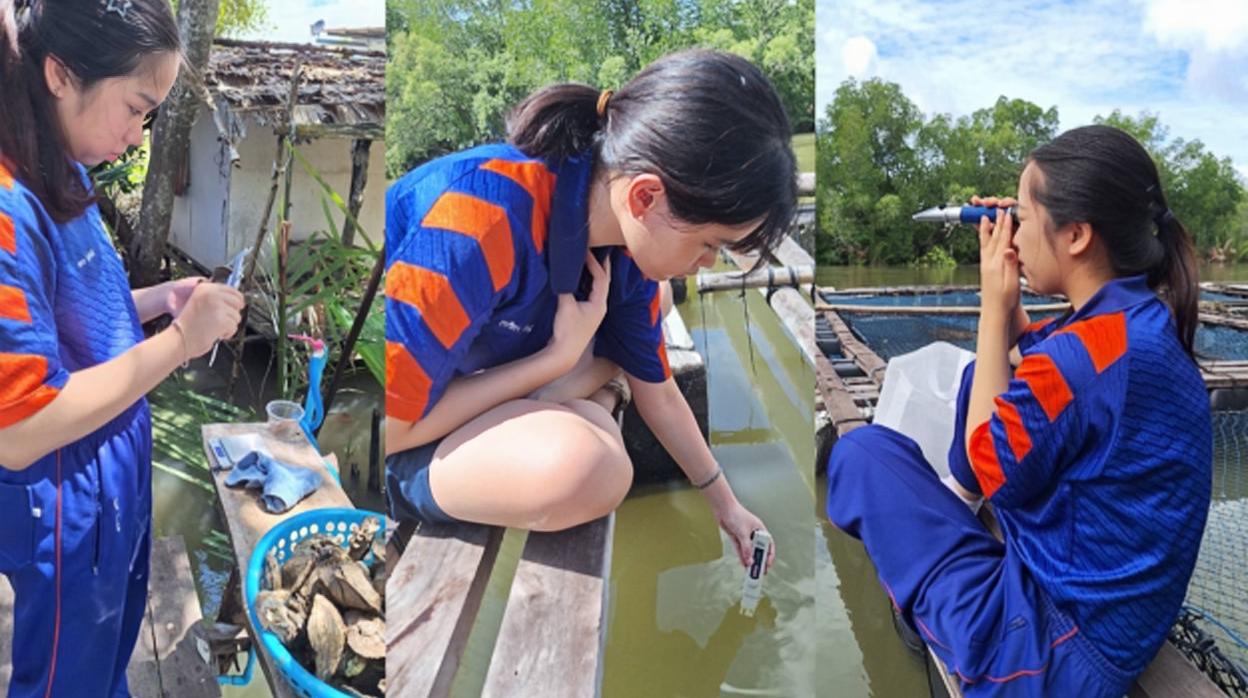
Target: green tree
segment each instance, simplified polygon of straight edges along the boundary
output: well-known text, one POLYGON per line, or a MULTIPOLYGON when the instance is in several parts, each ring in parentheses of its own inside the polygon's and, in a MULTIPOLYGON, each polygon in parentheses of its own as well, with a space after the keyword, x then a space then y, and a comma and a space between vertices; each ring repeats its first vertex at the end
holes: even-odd
MULTIPOLYGON (((1057 136, 1060 121, 1056 107, 1045 109, 1028 101, 1001 97, 991 106, 959 118, 939 113, 926 119, 896 84, 873 79, 860 83, 850 79, 841 85, 819 124, 817 151, 818 188, 818 261, 824 264, 862 263, 897 264, 923 259, 944 259, 947 254, 961 263, 974 263, 978 256, 978 241, 969 228, 948 229, 911 222, 910 214, 933 205, 965 203, 972 195, 1016 195, 1019 175, 1033 149, 1057 136)), ((1144 113, 1133 118, 1116 111, 1095 121, 1122 128, 1140 140, 1156 161, 1170 206, 1190 230, 1202 255, 1231 260, 1248 254, 1248 224, 1244 186, 1229 160, 1208 152, 1200 141, 1174 140, 1155 114, 1144 113)))
POLYGON ((1149 151, 1158 167, 1163 189, 1170 207, 1193 236, 1197 249, 1206 254, 1230 241, 1233 248, 1246 237, 1243 223, 1237 212, 1240 203, 1245 200, 1244 188, 1229 158, 1219 158, 1207 151, 1200 140, 1170 139, 1168 130, 1154 113, 1143 112, 1136 117, 1125 115, 1118 109, 1106 117, 1097 116, 1094 121, 1123 129, 1138 139, 1149 151))
POLYGON ((391 61, 387 69, 388 118, 387 163, 392 175, 398 175, 426 159, 455 149, 503 137, 507 110, 537 88, 552 82, 570 80, 616 89, 649 62, 671 51, 699 45, 735 52, 757 63, 776 85, 797 131, 813 129, 814 49, 814 0, 606 0, 532 0, 522 3, 489 3, 476 0, 392 0, 387 9, 391 61))

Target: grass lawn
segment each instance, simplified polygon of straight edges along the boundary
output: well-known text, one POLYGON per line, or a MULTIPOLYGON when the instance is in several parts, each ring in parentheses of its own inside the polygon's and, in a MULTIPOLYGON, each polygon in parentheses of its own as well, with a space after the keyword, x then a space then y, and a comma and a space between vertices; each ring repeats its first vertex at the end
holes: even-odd
POLYGON ((792 145, 797 158, 799 171, 804 172, 813 172, 815 168, 816 156, 816 136, 814 132, 796 134, 792 140, 792 145))

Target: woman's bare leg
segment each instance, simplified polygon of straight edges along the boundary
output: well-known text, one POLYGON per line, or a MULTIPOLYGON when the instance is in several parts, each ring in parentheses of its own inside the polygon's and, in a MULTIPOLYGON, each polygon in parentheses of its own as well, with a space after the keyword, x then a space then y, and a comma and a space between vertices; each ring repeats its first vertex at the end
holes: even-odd
POLYGON ((562 530, 600 517, 616 509, 631 485, 633 470, 618 429, 609 412, 600 405, 587 399, 572 399, 562 404, 533 400, 515 400, 493 408, 447 436, 438 447, 430 467, 430 485, 436 502, 447 514, 460 520, 543 531, 562 530))

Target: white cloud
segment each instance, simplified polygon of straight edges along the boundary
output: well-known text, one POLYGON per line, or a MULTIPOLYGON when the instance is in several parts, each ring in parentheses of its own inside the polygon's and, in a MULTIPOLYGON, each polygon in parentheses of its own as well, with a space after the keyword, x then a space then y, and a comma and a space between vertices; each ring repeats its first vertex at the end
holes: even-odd
POLYGON ((1248 4, 1240 0, 1148 0, 1145 4, 1144 29, 1164 44, 1175 44, 1186 48, 1199 47, 1215 52, 1243 50, 1248 44, 1248 4))
POLYGON ((1242 123, 1248 100, 1248 4, 1242 0, 1221 2, 1189 0, 1068 0, 1064 2, 1016 4, 1003 13, 999 5, 973 0, 817 0, 817 101, 821 108, 833 98, 836 88, 847 78, 877 77, 900 84, 906 95, 926 113, 942 112, 963 115, 992 104, 1001 95, 1029 100, 1043 107, 1057 106, 1064 128, 1089 122, 1118 108, 1131 116, 1147 110, 1158 114, 1173 136, 1201 140, 1217 154, 1248 165, 1248 130, 1227 126, 1242 123))
POLYGON ((265 3, 268 17, 268 26, 244 38, 269 41, 306 43, 313 39, 309 27, 319 20, 324 20, 329 28, 352 28, 383 27, 385 23, 385 0, 269 0, 265 3))
POLYGON ((870 78, 875 71, 878 54, 875 44, 869 39, 863 36, 854 36, 843 44, 841 53, 843 64, 848 75, 858 79, 870 78))

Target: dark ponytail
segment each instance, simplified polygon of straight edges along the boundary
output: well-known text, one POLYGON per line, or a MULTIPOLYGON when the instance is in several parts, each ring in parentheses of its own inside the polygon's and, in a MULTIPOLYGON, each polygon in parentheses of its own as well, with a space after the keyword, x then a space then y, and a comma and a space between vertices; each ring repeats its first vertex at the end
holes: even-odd
POLYGON ((667 55, 653 62, 603 102, 599 114, 600 91, 584 84, 564 83, 543 88, 520 103, 508 119, 509 140, 527 155, 557 162, 581 152, 592 151, 597 163, 614 177, 653 173, 663 181, 673 214, 686 223, 736 225, 761 219, 761 225, 733 247, 740 251, 766 250, 778 242, 790 226, 796 207, 796 161, 791 146, 791 126, 775 88, 755 65, 733 54, 707 50, 687 50, 667 55))
POLYGON ((146 56, 163 52, 181 53, 179 30, 167 0, 0 0, 0 93, 0 159, 37 196, 53 219, 62 222, 81 216, 94 198, 83 182, 63 140, 54 103, 44 76, 45 59, 51 57, 64 65, 84 92, 104 79, 132 74, 146 56))
POLYGON ((1197 265, 1190 234, 1167 205, 1155 163, 1141 144, 1127 132, 1103 124, 1072 129, 1033 151, 1030 157, 1042 174, 1032 194, 1047 209, 1056 229, 1073 222, 1087 222, 1105 244, 1113 270, 1119 276, 1147 274, 1148 285, 1166 300, 1172 310, 1182 346, 1193 359, 1198 316, 1199 291, 1197 265))

